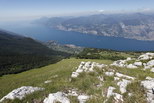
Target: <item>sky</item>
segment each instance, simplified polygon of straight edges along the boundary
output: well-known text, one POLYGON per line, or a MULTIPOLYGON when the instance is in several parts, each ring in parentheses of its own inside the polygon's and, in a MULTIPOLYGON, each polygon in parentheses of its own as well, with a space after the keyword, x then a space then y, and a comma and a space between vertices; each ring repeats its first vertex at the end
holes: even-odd
POLYGON ((154 0, 0 0, 0 21, 17 20, 28 19, 32 19, 40 17, 49 16, 65 16, 67 15, 72 16, 76 14, 82 14, 90 12, 98 11, 105 12, 117 12, 122 11, 120 12, 137 11, 150 11, 154 10, 154 0))

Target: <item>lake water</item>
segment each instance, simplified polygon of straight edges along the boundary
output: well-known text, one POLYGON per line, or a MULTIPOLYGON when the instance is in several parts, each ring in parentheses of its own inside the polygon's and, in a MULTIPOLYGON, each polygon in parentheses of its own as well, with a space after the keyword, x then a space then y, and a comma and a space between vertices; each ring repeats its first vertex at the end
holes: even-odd
POLYGON ((125 51, 148 51, 153 50, 154 52, 154 41, 143 41, 127 39, 115 37, 98 36, 92 35, 84 34, 76 32, 71 32, 56 30, 43 26, 44 25, 28 24, 19 23, 17 24, 0 24, 0 28, 3 29, 10 31, 26 36, 31 37, 38 40, 42 41, 46 41, 53 40, 57 41, 61 44, 73 44, 78 46, 89 47, 99 48, 116 50, 125 51))

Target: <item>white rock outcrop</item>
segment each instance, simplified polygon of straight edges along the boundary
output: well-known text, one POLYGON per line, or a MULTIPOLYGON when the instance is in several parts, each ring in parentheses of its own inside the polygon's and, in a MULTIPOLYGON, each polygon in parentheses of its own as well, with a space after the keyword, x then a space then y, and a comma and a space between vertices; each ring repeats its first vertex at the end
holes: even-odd
POLYGON ((134 62, 134 65, 137 66, 142 66, 143 63, 141 62, 134 62))
POLYGON ((137 65, 131 64, 127 64, 128 61, 133 60, 129 57, 125 60, 119 60, 115 61, 110 65, 113 66, 121 67, 132 68, 137 68, 137 65))
POLYGON ((153 68, 149 71, 154 72, 154 68, 153 68))
POLYGON ((127 85, 131 83, 131 81, 130 80, 122 79, 122 81, 120 81, 116 84, 120 87, 120 91, 122 94, 126 92, 126 89, 127 85))
POLYGON ((128 61, 133 60, 131 59, 133 58, 129 57, 125 60, 128 61))
POLYGON ((134 62, 134 65, 137 66, 142 66, 142 62, 134 62))
POLYGON ((115 75, 120 78, 121 77, 134 80, 136 78, 134 77, 133 77, 119 73, 117 72, 115 75))
MULTIPOLYGON (((119 103, 123 102, 123 96, 117 93, 112 92, 117 88, 113 87, 110 86, 107 91, 107 98, 111 98, 109 97, 113 96, 116 102, 114 103, 118 103, 121 102, 119 103)), ((106 99, 105 103, 107 101, 106 99)))
POLYGON ((86 102, 90 97, 86 95, 79 95, 77 99, 78 99, 79 103, 86 103, 86 102))
POLYGON ((105 75, 108 76, 113 76, 114 74, 114 72, 105 72, 105 75))
POLYGON ((114 77, 114 81, 117 81, 121 79, 118 77, 114 77))
POLYGON ((154 57, 154 53, 146 53, 144 54, 139 56, 138 59, 141 60, 148 60, 153 58, 154 57))
POLYGON ((98 68, 102 68, 108 65, 103 64, 100 64, 95 62, 81 62, 76 71, 74 73, 73 71, 71 77, 74 78, 78 77, 80 73, 85 72, 94 72, 94 68, 97 67, 98 68))
POLYGON ((108 87, 107 94, 107 98, 108 98, 113 95, 113 90, 117 89, 114 87, 110 87, 112 86, 108 87))
POLYGON ((151 60, 148 62, 147 63, 145 67, 145 68, 149 68, 154 67, 154 60, 151 60))
POLYGON ((44 99, 43 103, 54 103, 58 102, 63 103, 70 103, 70 100, 67 98, 65 93, 61 92, 56 92, 58 93, 53 93, 49 94, 49 96, 48 97, 44 99))
POLYGON ((43 90, 45 89, 43 88, 28 86, 22 86, 22 87, 15 89, 1 99, 0 102, 4 101, 6 99, 12 99, 10 100, 16 99, 16 98, 21 100, 27 95, 32 93, 36 91, 43 90))
POLYGON ((145 78, 148 80, 141 81, 141 87, 142 85, 145 89, 148 103, 154 103, 154 78, 149 77, 145 78))
POLYGON ((112 66, 122 67, 126 67, 126 64, 127 60, 116 60, 118 61, 114 61, 111 65, 112 66))
POLYGON ((132 69, 131 68, 133 69, 136 68, 139 68, 133 64, 130 64, 125 67, 132 69))

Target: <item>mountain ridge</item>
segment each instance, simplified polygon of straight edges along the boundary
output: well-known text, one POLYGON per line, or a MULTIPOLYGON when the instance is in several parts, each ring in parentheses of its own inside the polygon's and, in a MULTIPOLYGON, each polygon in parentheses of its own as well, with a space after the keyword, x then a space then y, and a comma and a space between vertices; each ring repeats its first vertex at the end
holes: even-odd
POLYGON ((127 14, 99 14, 88 16, 74 17, 68 18, 58 17, 48 18, 44 24, 45 25, 49 27, 54 28, 59 30, 70 31, 81 32, 81 33, 97 35, 106 36, 120 37, 132 39, 143 40, 153 41, 154 39, 154 18, 154 14, 153 13, 149 14, 141 13, 129 13, 127 14))

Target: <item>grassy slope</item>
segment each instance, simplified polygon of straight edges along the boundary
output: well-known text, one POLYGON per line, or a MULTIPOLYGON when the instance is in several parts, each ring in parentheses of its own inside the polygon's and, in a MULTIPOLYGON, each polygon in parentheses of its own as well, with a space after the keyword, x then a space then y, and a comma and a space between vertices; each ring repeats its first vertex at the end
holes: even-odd
MULTIPOLYGON (((1 77, 0 78, 0 98, 1 98, 8 93, 14 89, 15 89, 22 86, 33 86, 44 87, 45 89, 46 90, 42 92, 38 92, 32 96, 27 96, 22 102, 24 102, 26 103, 27 100, 30 101, 33 99, 31 98, 42 98, 46 96, 44 95, 47 95, 52 92, 56 92, 62 90, 63 90, 68 87, 74 87, 69 83, 69 79, 72 72, 75 71, 75 67, 77 67, 80 63, 82 61, 93 61, 102 63, 106 63, 108 64, 112 62, 108 60, 94 60, 76 59, 70 58, 72 59, 65 59, 55 64, 53 64, 43 67, 39 69, 35 69, 24 72, 17 74, 6 75, 1 77), (46 84, 43 82, 47 80, 52 80, 52 83, 46 84), (53 78, 54 75, 58 75, 58 77, 57 78, 53 78)), ((17 100, 13 101, 16 102, 14 103, 19 102, 19 103, 22 101, 17 100)), ((11 100, 10 102, 12 103, 11 100)))
MULTIPOLYGON (((109 60, 81 59, 76 59, 73 58, 69 59, 65 59, 55 64, 52 64, 48 66, 37 69, 30 70, 22 73, 10 75, 6 75, 2 77, 0 77, 0 98, 1 98, 12 90, 22 86, 36 86, 45 88, 45 90, 43 91, 33 93, 35 94, 28 95, 24 100, 23 98, 22 103, 25 103, 35 101, 34 98, 38 100, 39 102, 45 98, 49 93, 51 93, 59 91, 64 91, 69 88, 77 88, 83 92, 88 94, 88 95, 92 94, 94 98, 90 99, 87 103, 102 103, 105 98, 102 97, 102 90, 105 91, 109 86, 113 86, 117 88, 115 91, 119 94, 119 88, 116 84, 113 77, 111 77, 105 76, 102 70, 100 70, 96 71, 100 74, 94 73, 90 73, 88 74, 82 73, 78 78, 74 79, 70 82, 69 83, 69 79, 70 77, 72 72, 76 70, 76 68, 80 63, 82 61, 94 61, 100 63, 109 64, 113 62, 109 60), (104 77, 105 81, 102 87, 98 88, 97 89, 94 85, 99 83, 99 81, 96 77, 101 74, 104 77), (45 82, 47 80, 52 80, 52 82, 48 84, 44 84, 44 80, 45 82), (58 75, 58 78, 54 78, 55 75, 58 75)), ((127 87, 127 91, 133 93, 133 97, 129 97, 127 93, 124 94, 124 98, 125 102, 123 103, 133 103, 134 101, 137 103, 145 103, 145 100, 144 91, 142 87, 140 87, 140 80, 144 80, 146 76, 154 77, 153 73, 149 71, 144 71, 140 69, 130 69, 114 67, 108 67, 103 69, 107 70, 106 71, 111 68, 117 71, 127 75, 132 76, 136 78, 136 80, 127 87)), ((77 98, 70 97, 72 103, 78 103, 76 99, 77 98)), ((21 103, 21 101, 19 100, 16 100, 12 101, 6 102, 8 103, 21 103)), ((112 103, 113 99, 111 97, 108 102, 108 103, 112 103)))

